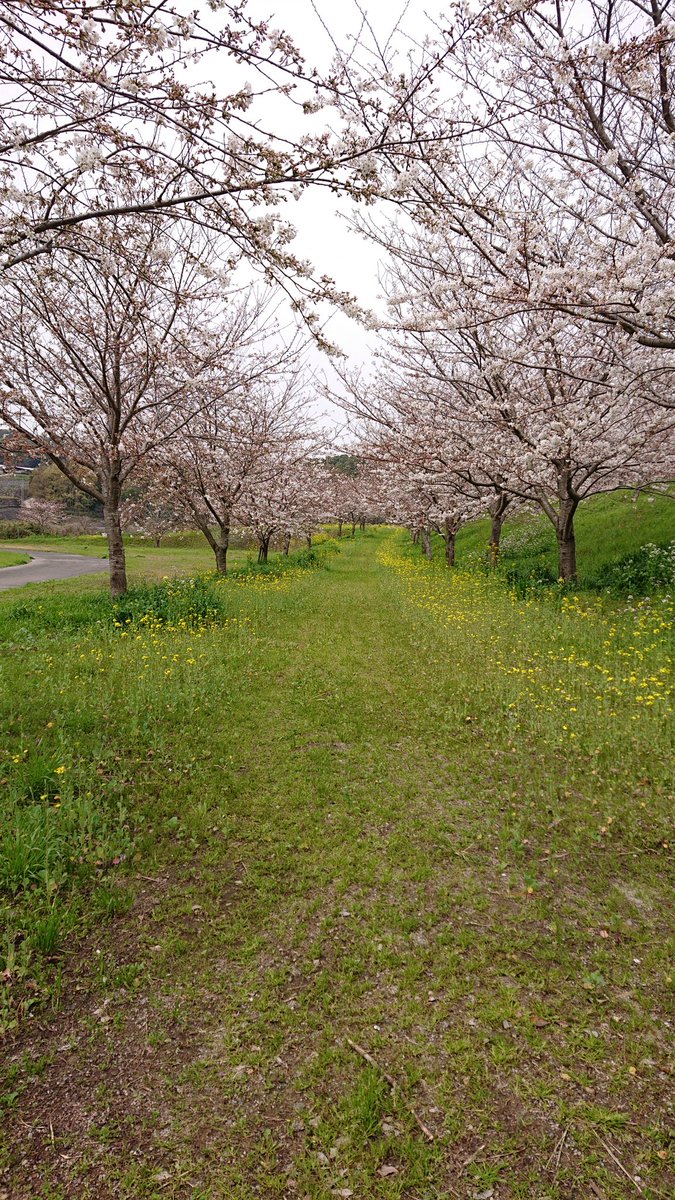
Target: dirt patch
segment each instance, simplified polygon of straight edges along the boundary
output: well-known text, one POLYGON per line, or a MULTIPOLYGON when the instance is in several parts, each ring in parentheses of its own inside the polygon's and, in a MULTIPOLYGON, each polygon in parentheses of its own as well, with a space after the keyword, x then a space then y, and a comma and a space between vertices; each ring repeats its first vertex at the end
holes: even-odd
MULTIPOLYGON (((180 895, 181 879, 190 877, 189 867, 164 872, 157 880, 139 880, 133 909, 88 936, 63 962, 62 1007, 54 1016, 43 1013, 25 1025, 6 1049, 6 1069, 19 1071, 16 1087, 20 1092, 4 1127, 5 1163, 0 1182, 10 1200, 33 1200, 46 1185, 62 1187, 64 1196, 83 1197, 91 1183, 98 1198, 117 1195, 115 1180, 124 1164, 143 1161, 145 1171, 166 1169, 161 1130, 170 1126, 172 1102, 181 1073, 198 1054, 205 1032, 179 992, 151 989, 153 943, 167 930, 168 919, 157 920, 156 912, 169 895, 180 895), (97 974, 97 962, 108 959, 125 979, 124 968, 137 963, 142 987, 133 982, 107 992, 97 974)), ((235 886, 222 890, 223 913, 241 897, 241 890, 235 886)), ((187 913, 179 929, 199 939, 197 915, 187 913)))

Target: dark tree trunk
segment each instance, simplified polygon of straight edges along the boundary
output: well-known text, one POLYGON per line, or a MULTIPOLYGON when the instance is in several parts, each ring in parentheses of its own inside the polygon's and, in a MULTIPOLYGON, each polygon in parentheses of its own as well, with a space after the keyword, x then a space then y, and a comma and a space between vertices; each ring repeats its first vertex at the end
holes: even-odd
POLYGON ((217 542, 212 539, 212 545, 216 559, 216 568, 219 573, 227 575, 227 558, 229 546, 230 530, 230 525, 220 527, 220 540, 217 542))
POLYGON ((420 535, 420 529, 415 529, 411 531, 411 536, 413 545, 417 545, 419 541, 420 535))
POLYGON ((362 532, 365 531, 366 526, 366 522, 365 518, 361 518, 359 522, 359 527, 362 532))
POLYGON ((354 538, 355 534, 356 523, 355 520, 352 520, 351 527, 351 537, 354 538))
POLYGON ((338 525, 338 534, 337 532, 338 539, 342 537, 343 526, 343 522, 339 520, 338 525))
POLYGON ((501 533, 502 529, 503 519, 502 515, 492 514, 491 531, 489 549, 490 562, 493 567, 496 567, 499 557, 501 533))
POLYGON ((289 554, 291 539, 291 533, 287 532, 284 536, 282 551, 283 555, 287 556, 289 554))
POLYGON ((459 526, 459 522, 452 522, 446 519, 443 533, 445 544, 445 559, 447 567, 453 567, 455 563, 455 550, 456 536, 459 526))
POLYGON ((577 576, 576 553, 576 545, 574 525, 574 517, 577 505, 575 501, 565 501, 560 507, 556 528, 559 556, 559 577, 565 582, 575 581, 577 576))
POLYGON ((566 583, 576 580, 577 571, 576 564, 576 548, 574 524, 574 518, 580 500, 573 492, 571 473, 566 464, 561 464, 559 468, 557 492, 558 504, 557 511, 546 494, 542 493, 538 497, 540 505, 555 528, 558 545, 559 565, 559 579, 566 583))
POLYGON ((421 532, 423 552, 428 560, 432 561, 432 549, 430 532, 428 528, 424 528, 421 532))
POLYGON ((261 538, 259 542, 258 563, 260 564, 268 562, 268 557, 270 537, 268 535, 267 537, 261 538))
POLYGON ((227 575, 227 557, 229 545, 230 525, 219 525, 219 539, 215 537, 209 525, 200 517, 195 514, 195 521, 213 551, 216 562, 216 570, 223 575, 227 575))
POLYGON ((115 598, 125 594, 128 586, 127 581, 125 556, 120 517, 121 483, 119 479, 114 478, 106 481, 104 493, 104 523, 108 547, 110 588, 111 596, 115 598))
POLYGON ((499 558, 501 534, 507 508, 511 502, 511 498, 506 493, 502 492, 498 496, 495 509, 492 514, 491 531, 489 550, 490 565, 495 568, 499 558))
POLYGON ((313 535, 310 534, 306 535, 306 543, 307 549, 311 549, 312 547, 312 536, 313 535))
POLYGON ((155 546, 158 548, 161 546, 162 536, 164 535, 158 535, 160 536, 155 536, 154 541, 155 546))

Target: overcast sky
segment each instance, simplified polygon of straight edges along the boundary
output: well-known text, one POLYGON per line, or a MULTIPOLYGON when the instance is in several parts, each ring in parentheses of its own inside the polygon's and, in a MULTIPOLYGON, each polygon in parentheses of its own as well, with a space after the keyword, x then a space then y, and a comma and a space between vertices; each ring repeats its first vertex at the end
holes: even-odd
MULTIPOLYGON (((340 288, 355 294, 365 306, 379 307, 378 252, 371 244, 350 230, 346 219, 355 206, 351 201, 337 199, 327 191, 311 190, 296 204, 284 205, 283 213, 298 229, 293 249, 301 256, 310 259, 320 274, 330 274, 340 288)), ((353 0, 278 0, 249 0, 249 12, 256 17, 269 19, 270 26, 288 31, 310 65, 326 72, 334 53, 330 35, 341 48, 351 46, 362 28, 362 16, 353 0)), ((425 11, 437 12, 436 4, 415 0, 363 0, 361 7, 373 32, 362 31, 362 39, 372 39, 373 34, 383 46, 399 23, 403 31, 396 36, 395 43, 404 54, 409 42, 421 40, 430 24, 425 11)), ((359 325, 339 313, 330 318, 327 332, 356 362, 367 361, 373 337, 359 325)), ((274 114, 270 112, 270 124, 274 124, 274 114)), ((324 120, 327 114, 320 114, 317 120, 324 120)))

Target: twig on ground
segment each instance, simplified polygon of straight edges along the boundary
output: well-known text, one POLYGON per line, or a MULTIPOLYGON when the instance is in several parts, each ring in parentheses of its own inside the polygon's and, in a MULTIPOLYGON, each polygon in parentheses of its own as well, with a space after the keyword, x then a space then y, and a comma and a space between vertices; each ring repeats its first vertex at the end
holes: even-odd
POLYGON ((626 1177, 633 1185, 639 1194, 643 1195, 643 1190, 630 1173, 617 1157, 610 1146, 601 1138, 597 1131, 593 1130, 598 1140, 612 1159, 615 1164, 626 1177))
POLYGON ((559 1168, 562 1151, 569 1131, 569 1127, 566 1127, 561 1136, 556 1143, 546 1163, 545 1169, 548 1169, 551 1164, 555 1161, 554 1174, 557 1174, 559 1168))
POLYGON ((605 1194, 591 1179, 589 1182, 589 1186, 591 1190, 598 1199, 599 1200, 606 1200, 605 1194))
MULTIPOLYGON (((393 1092, 397 1092, 402 1095, 401 1091, 397 1082, 365 1049, 353 1041, 351 1038, 347 1037, 346 1040, 349 1046, 357 1053, 384 1078, 389 1085, 393 1092)), ((407 1101, 402 1097, 413 1118, 423 1134, 428 1141, 434 1141, 434 1135, 407 1101)))

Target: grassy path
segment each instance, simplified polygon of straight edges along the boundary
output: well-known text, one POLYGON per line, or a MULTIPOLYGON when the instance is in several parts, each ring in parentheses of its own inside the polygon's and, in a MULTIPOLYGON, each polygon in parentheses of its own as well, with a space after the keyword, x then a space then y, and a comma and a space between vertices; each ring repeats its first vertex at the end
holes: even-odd
POLYGON ((12 1037, 5 1075, 6 1147, 0 1185, 9 1197, 248 1198, 537 1198, 664 1196, 668 1193, 668 933, 663 746, 645 718, 621 728, 621 758, 610 718, 592 735, 562 729, 533 665, 527 678, 515 677, 503 657, 516 618, 543 655, 556 645, 556 618, 516 612, 506 597, 461 591, 449 600, 447 579, 408 564, 389 537, 357 539, 325 571, 307 572, 284 583, 237 589, 230 626, 163 638, 159 631, 125 643, 72 636, 55 667, 42 647, 12 693, 13 736, 27 742, 52 722, 70 771, 99 779, 130 811, 137 856, 119 883, 104 882, 91 901, 111 915, 63 958, 53 1012, 41 1010, 12 1037), (348 1038, 373 1056, 376 1070, 347 1042, 348 1038))

